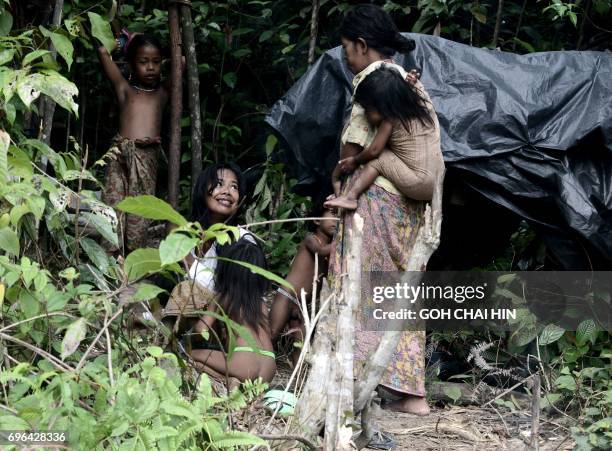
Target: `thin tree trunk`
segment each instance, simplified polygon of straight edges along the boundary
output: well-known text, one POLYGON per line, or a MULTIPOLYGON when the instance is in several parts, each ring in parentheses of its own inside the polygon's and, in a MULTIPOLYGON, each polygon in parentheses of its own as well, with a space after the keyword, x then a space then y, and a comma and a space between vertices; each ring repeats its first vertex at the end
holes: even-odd
MULTIPOLYGON (((42 123, 39 132, 39 139, 46 143, 48 145, 50 142, 53 120, 55 109, 55 103, 51 98, 46 97, 41 101, 42 105, 41 112, 42 110, 42 123)), ((61 22, 64 0, 56 0, 54 8, 52 22, 51 24, 56 27, 60 25, 61 22)), ((53 59, 56 59, 57 52, 51 43, 49 49, 51 50, 53 59)), ((46 160, 43 165, 46 167, 46 160)))
POLYGON ((535 451, 539 451, 539 429, 540 407, 540 397, 541 385, 540 374, 535 374, 532 380, 532 413, 531 411, 532 422, 530 442, 530 449, 535 451))
POLYGON ((578 42, 577 40, 576 50, 581 50, 584 39, 584 32, 585 26, 588 16, 590 12, 591 4, 592 4, 591 0, 587 0, 586 3, 584 10, 584 16, 580 26, 579 35, 578 42))
POLYGON ((310 66, 314 63, 316 45, 318 30, 318 19, 320 4, 320 0, 313 0, 312 3, 311 26, 310 33, 310 37, 308 57, 308 65, 310 66))
POLYGON ((523 19, 527 4, 527 0, 524 0, 523 3, 519 17, 517 24, 517 27, 515 33, 515 40, 513 43, 513 52, 516 48, 516 40, 518 37, 522 24, 523 19))
MULTIPOLYGON (((311 351, 307 356, 308 362, 311 368, 309 372, 296 408, 295 416, 298 420, 299 427, 312 437, 316 437, 323 426, 327 402, 327 391, 321 389, 321 381, 328 381, 330 376, 332 352, 332 343, 335 332, 335 326, 334 317, 331 313, 330 305, 327 312, 322 315, 317 325, 313 340, 313 346, 311 351)), ((331 294, 328 285, 324 283, 320 295, 320 300, 327 299, 331 294)), ((332 303, 336 303, 335 298, 332 303)))
POLYGON ((495 47, 496 49, 499 36, 499 33, 501 24, 502 12, 503 8, 504 0, 498 0, 498 6, 495 25, 492 45, 494 49, 495 47))
POLYGON ((356 317, 361 295, 361 254, 363 235, 363 219, 358 213, 354 213, 346 234, 348 244, 346 258, 347 277, 342 284, 342 295, 338 300, 337 307, 336 340, 335 354, 331 362, 333 370, 327 387, 328 395, 325 428, 325 448, 331 450, 347 450, 352 449, 350 443, 352 435, 352 430, 349 423, 353 419, 354 379, 353 375, 354 363, 354 336, 356 317))
POLYGON ((168 199, 170 204, 176 209, 178 205, 180 162, 181 129, 182 99, 181 67, 182 63, 181 59, 179 13, 177 3, 171 3, 168 8, 168 18, 170 34, 171 67, 170 110, 170 138, 168 160, 169 171, 168 184, 168 199))
POLYGON ((199 90, 199 77, 195 43, 194 38, 193 26, 190 6, 181 6, 181 22, 182 28, 183 44, 186 60, 187 84, 188 95, 191 120, 191 181, 192 191, 202 168, 202 135, 201 112, 199 90))

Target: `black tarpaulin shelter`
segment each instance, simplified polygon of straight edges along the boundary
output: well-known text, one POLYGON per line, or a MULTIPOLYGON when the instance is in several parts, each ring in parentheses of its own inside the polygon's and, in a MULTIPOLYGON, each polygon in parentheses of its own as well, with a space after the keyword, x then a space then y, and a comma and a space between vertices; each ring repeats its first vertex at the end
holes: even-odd
MULTIPOLYGON (((603 52, 549 52, 520 55, 472 47, 428 35, 405 34, 416 41, 416 50, 407 55, 396 55, 395 61, 407 68, 418 68, 422 74, 421 80, 432 98, 441 126, 442 148, 449 175, 496 204, 510 210, 539 228, 543 237, 565 267, 577 269, 594 261, 603 262, 603 266, 612 267, 612 54, 603 52)), ((349 111, 352 89, 352 75, 344 64, 341 47, 326 52, 271 110, 266 121, 282 138, 295 159, 295 171, 301 184, 317 183, 327 179, 338 158, 340 128, 349 111)))

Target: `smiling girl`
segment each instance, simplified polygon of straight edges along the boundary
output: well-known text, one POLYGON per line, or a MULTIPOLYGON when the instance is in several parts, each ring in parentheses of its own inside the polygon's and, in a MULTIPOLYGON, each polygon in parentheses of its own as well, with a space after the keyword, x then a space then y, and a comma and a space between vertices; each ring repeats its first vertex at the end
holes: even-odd
MULTIPOLYGON (((198 178, 194 191, 192 203, 192 212, 193 220, 199 222, 203 228, 207 228, 214 224, 223 223, 230 225, 235 225, 236 219, 236 213, 245 195, 246 185, 242 172, 236 164, 230 162, 214 164, 204 169, 198 178)), ((203 287, 211 291, 215 291, 214 274, 217 263, 217 246, 213 239, 205 242, 199 250, 200 259, 193 253, 186 257, 185 262, 189 270, 189 277, 197 282, 203 287)), ((240 238, 248 233, 245 229, 240 228, 240 238)), ((245 239, 254 242, 252 236, 248 235, 245 239)))

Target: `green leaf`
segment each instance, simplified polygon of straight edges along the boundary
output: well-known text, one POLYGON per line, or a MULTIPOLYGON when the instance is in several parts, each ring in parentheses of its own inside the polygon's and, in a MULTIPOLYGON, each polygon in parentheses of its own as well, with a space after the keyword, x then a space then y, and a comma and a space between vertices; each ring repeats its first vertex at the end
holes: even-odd
POLYGON ((97 14, 92 12, 88 12, 88 16, 91 24, 92 31, 92 35, 100 41, 110 54, 112 52, 115 46, 115 41, 110 25, 106 19, 101 16, 97 14))
POLYGON ((160 409, 169 415, 185 417, 194 420, 198 418, 198 414, 191 409, 190 408, 191 406, 179 404, 176 400, 165 400, 160 405, 160 409))
POLYGON ((240 446, 267 446, 266 441, 247 432, 239 431, 229 431, 231 432, 226 432, 220 435, 215 435, 211 437, 211 440, 217 448, 234 448, 240 446))
POLYGON ((455 403, 460 399, 461 395, 461 390, 456 386, 451 386, 445 385, 443 388, 444 394, 450 398, 455 403))
POLYGON ((168 203, 151 195, 143 195, 134 197, 127 197, 117 205, 117 208, 124 212, 140 216, 148 219, 163 220, 170 222, 179 226, 183 226, 188 223, 186 219, 172 208, 168 203))
POLYGON ((31 74, 24 78, 19 80, 17 87, 17 91, 24 104, 29 107, 32 101, 39 97, 41 92, 52 98, 57 104, 78 116, 78 106, 73 98, 78 95, 78 89, 75 84, 64 77, 54 70, 44 70, 38 73, 31 74))
POLYGON ((93 225, 100 235, 111 244, 116 247, 118 246, 118 235, 114 232, 110 222, 106 218, 96 214, 87 212, 88 213, 83 213, 83 217, 85 217, 90 224, 93 225))
POLYGON ((269 134, 266 141, 265 146, 265 150, 268 157, 269 157, 274 149, 278 142, 278 140, 274 134, 269 134))
POLYGON ((512 40, 516 43, 520 45, 522 47, 528 52, 532 53, 535 52, 535 48, 530 44, 526 42, 515 37, 512 40))
POLYGON ((13 18, 11 14, 6 10, 3 10, 1 14, 0 15, 0 36, 7 36, 11 30, 13 23, 13 18))
POLYGON ((0 430, 6 431, 11 430, 21 431, 28 430, 31 428, 30 424, 21 418, 11 415, 7 415, 5 416, 0 416, 0 430))
POLYGON ((283 48, 281 51, 282 54, 285 55, 290 52, 294 48, 296 44, 292 44, 283 48))
POLYGON ((154 298, 161 293, 167 291, 152 284, 143 283, 139 283, 137 291, 134 295, 131 300, 131 302, 137 302, 149 300, 154 298))
POLYGON ((260 43, 265 41, 269 39, 273 36, 274 32, 273 30, 266 30, 260 35, 259 40, 260 43))
POLYGON ((274 282, 291 290, 291 292, 295 293, 293 286, 288 282, 276 275, 255 265, 246 262, 224 258, 225 257, 217 257, 217 259, 234 263, 245 267, 251 270, 253 273, 258 274, 273 282, 274 282))
POLYGON ((555 324, 548 324, 542 331, 539 338, 539 345, 547 345, 556 342, 565 332, 565 330, 555 324))
POLYGON ((4 65, 8 62, 12 61, 13 58, 15 53, 15 49, 3 49, 0 53, 0 65, 4 65))
POLYGON ((470 10, 475 19, 479 22, 483 24, 486 24, 487 18, 487 12, 485 7, 481 5, 477 6, 473 5, 470 10))
POLYGON ((598 333, 598 329, 595 323, 592 319, 588 319, 581 322, 578 326, 576 332, 576 339, 579 345, 583 345, 585 343, 590 340, 593 344, 594 343, 598 333))
POLYGON ((232 30, 231 35, 234 37, 239 36, 250 33, 254 30, 251 28, 237 28, 239 29, 232 30))
POLYGON ((233 72, 228 72, 230 73, 226 73, 223 77, 223 80, 226 84, 228 87, 233 88, 235 87, 237 81, 237 77, 235 73, 233 72))
POLYGON ((132 252, 126 257, 124 265, 124 270, 130 282, 138 279, 146 275, 161 270, 161 263, 158 249, 150 248, 141 248, 143 249, 138 249, 132 252))
POLYGON ((157 346, 150 346, 148 347, 147 348, 147 352, 153 357, 157 358, 161 358, 164 352, 163 349, 157 346))
POLYGON ((26 66, 36 59, 41 57, 44 55, 51 53, 49 50, 41 49, 28 53, 22 61, 22 66, 26 66))
POLYGON ((29 198, 26 201, 29 208, 29 211, 33 213, 36 219, 41 220, 44 213, 46 203, 44 198, 37 196, 33 196, 29 198))
POLYGON ((10 125, 13 125, 16 117, 16 109, 13 103, 10 102, 5 104, 5 111, 7 119, 10 125))
POLYGON ((261 193, 265 186, 267 179, 267 174, 265 171, 263 175, 261 178, 258 182, 254 190, 253 195, 256 196, 260 193, 261 193))
POLYGON ((69 34, 75 37, 79 37, 80 26, 77 20, 68 19, 64 21, 64 25, 69 34))
POLYGON ((65 36, 59 33, 53 32, 50 31, 41 26, 40 29, 43 35, 50 38, 55 48, 60 55, 66 62, 69 70, 73 61, 73 55, 74 49, 72 44, 70 40, 65 36))
POLYGON ((98 243, 93 240, 89 238, 80 238, 79 243, 91 261, 102 273, 106 273, 109 267, 109 263, 108 256, 106 252, 98 243))
POLYGON ((3 130, 0 129, 0 184, 3 185, 8 181, 8 151, 10 144, 10 135, 3 130))
POLYGON ((554 404, 560 400, 562 396, 558 393, 549 393, 540 398, 540 405, 542 409, 544 409, 554 404))
POLYGON ((253 52, 249 49, 243 48, 244 49, 239 49, 232 53, 234 57, 239 59, 251 54, 253 52))
POLYGON ((578 388, 574 379, 571 375, 564 375, 557 378, 554 383, 556 387, 563 389, 565 389, 570 391, 574 391, 578 388))
POLYGON ((197 245, 199 240, 196 238, 189 237, 181 233, 172 233, 160 243, 159 250, 160 259, 162 265, 165 265, 180 261, 197 245))
POLYGON ((61 350, 61 358, 64 359, 72 354, 77 350, 80 343, 85 337, 87 330, 87 326, 85 318, 80 318, 72 323, 68 328, 64 337, 62 341, 61 350))
POLYGON ((19 255, 20 247, 19 238, 17 234, 11 229, 7 227, 0 229, 0 248, 7 253, 17 256, 19 255))

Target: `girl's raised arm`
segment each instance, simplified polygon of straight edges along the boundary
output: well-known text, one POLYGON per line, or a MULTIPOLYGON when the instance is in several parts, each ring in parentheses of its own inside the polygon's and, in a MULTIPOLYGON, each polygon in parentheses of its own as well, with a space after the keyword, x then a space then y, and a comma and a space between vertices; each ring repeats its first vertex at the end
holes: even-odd
POLYGON ((127 90, 129 87, 128 82, 126 81, 118 67, 107 50, 103 45, 98 48, 98 55, 104 71, 107 77, 113 85, 118 99, 120 103, 125 102, 127 90))

